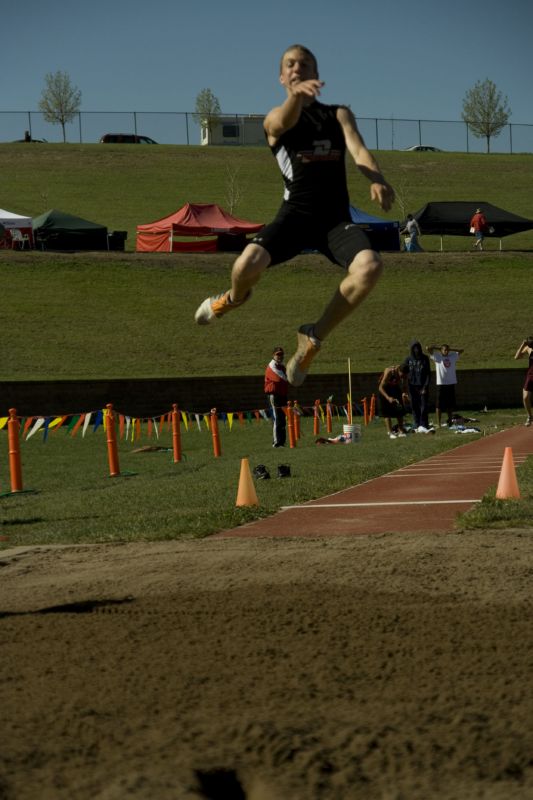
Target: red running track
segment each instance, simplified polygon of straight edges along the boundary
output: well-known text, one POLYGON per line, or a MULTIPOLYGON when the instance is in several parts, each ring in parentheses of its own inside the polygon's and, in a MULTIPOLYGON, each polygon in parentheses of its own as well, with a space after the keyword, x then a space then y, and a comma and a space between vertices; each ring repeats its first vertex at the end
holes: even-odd
POLYGON ((518 426, 491 435, 364 483, 302 505, 285 508, 273 516, 220 533, 217 537, 321 537, 398 532, 453 531, 455 515, 466 511, 479 501, 489 488, 497 486, 501 470, 505 447, 511 447, 515 466, 523 462, 527 456, 533 454, 533 427, 518 426))

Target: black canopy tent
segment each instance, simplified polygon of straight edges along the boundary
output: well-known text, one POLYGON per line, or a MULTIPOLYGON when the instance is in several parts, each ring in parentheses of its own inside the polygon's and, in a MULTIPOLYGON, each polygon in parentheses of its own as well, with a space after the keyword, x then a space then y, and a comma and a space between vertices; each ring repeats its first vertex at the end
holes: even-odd
POLYGON ((469 236, 470 220, 478 208, 482 210, 492 231, 485 234, 489 237, 500 239, 500 250, 501 248, 501 239, 506 236, 533 229, 533 221, 522 217, 483 201, 445 201, 428 203, 413 215, 417 221, 423 234, 433 234, 441 236, 441 251, 443 235, 462 236, 469 236))

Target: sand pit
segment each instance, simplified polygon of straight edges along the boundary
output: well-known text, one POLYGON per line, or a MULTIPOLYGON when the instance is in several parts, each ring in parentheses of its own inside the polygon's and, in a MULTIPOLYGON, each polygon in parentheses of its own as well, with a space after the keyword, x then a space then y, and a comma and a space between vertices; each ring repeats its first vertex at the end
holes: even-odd
POLYGON ((250 800, 404 800, 523 799, 533 797, 533 631, 532 626, 533 528, 500 532, 395 534, 328 539, 205 540, 201 542, 17 548, 0 553, 0 606, 2 735, 0 789, 1 800, 191 800, 201 798, 246 798, 250 800))

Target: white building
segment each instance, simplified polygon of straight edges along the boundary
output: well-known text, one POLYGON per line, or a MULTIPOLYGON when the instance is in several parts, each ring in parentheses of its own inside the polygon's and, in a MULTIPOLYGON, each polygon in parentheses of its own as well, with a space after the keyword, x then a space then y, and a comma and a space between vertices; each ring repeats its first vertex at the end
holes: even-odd
POLYGON ((263 125, 264 115, 232 115, 230 116, 220 116, 210 131, 206 122, 201 122, 201 145, 261 145, 266 143, 263 125))

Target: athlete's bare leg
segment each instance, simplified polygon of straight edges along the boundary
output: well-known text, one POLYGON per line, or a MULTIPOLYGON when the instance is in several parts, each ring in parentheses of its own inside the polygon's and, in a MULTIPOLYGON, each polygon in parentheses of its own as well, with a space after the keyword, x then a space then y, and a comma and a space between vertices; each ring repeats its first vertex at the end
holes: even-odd
POLYGON ((312 360, 319 350, 323 339, 341 322, 365 299, 377 282, 383 270, 381 258, 377 252, 367 249, 358 253, 349 266, 345 277, 321 316, 316 322, 303 325, 299 328, 298 335, 297 350, 287 363, 287 374, 289 382, 294 386, 300 386, 305 379, 312 360))
POLYGON ((380 256, 377 252, 370 250, 364 250, 358 253, 348 268, 346 276, 341 282, 338 289, 320 317, 314 324, 315 335, 320 341, 324 340, 335 327, 354 311, 353 310, 362 302, 371 291, 380 277, 383 268, 380 256))

